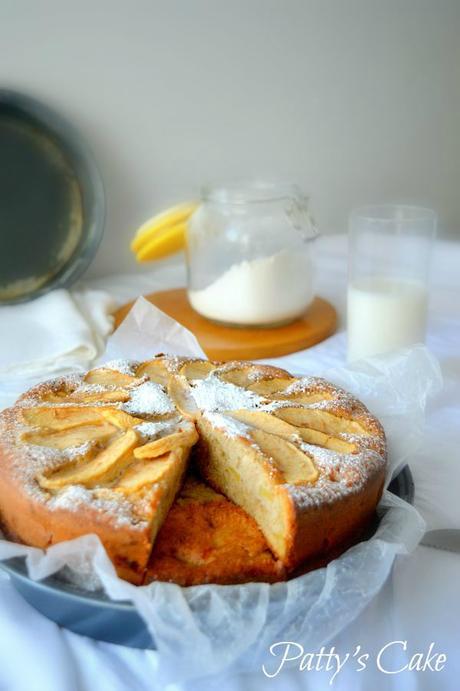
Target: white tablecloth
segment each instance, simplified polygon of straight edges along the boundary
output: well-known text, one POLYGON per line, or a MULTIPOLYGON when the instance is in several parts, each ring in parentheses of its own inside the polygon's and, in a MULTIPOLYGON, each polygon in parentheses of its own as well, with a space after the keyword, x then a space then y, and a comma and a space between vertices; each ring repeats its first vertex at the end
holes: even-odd
MULTIPOLYGON (((361 646, 360 654, 369 653, 365 670, 358 672, 352 656, 330 686, 332 671, 286 671, 269 680, 262 671, 238 677, 213 679, 187 684, 186 689, 250 690, 341 689, 421 689, 458 689, 460 676, 460 598, 458 592, 460 577, 460 555, 420 546, 411 556, 398 558, 392 574, 384 589, 357 619, 331 643, 342 657, 361 646), (403 643, 394 643, 381 662, 390 671, 401 670, 415 653, 426 653, 433 642, 433 652, 446 654, 447 660, 442 671, 404 671, 389 675, 376 668, 377 653, 385 644, 407 640, 407 651, 403 651, 403 643)), ((0 691, 96 691, 156 690, 157 654, 96 642, 60 629, 28 606, 4 577, 0 579, 0 691)), ((435 254, 428 345, 440 360, 445 380, 444 389, 430 405, 424 446, 411 462, 416 486, 416 503, 431 528, 460 526, 460 458, 457 450, 460 440, 460 244, 439 242, 435 254)), ((324 237, 318 244, 319 280, 318 293, 335 303, 344 325, 346 273, 346 242, 343 236, 324 237)), ((183 270, 177 264, 155 268, 148 274, 131 277, 113 277, 91 282, 91 287, 108 289, 121 302, 143 292, 180 285, 184 280, 183 270)), ((317 347, 274 361, 298 372, 313 372, 345 363, 345 340, 343 330, 317 347)))

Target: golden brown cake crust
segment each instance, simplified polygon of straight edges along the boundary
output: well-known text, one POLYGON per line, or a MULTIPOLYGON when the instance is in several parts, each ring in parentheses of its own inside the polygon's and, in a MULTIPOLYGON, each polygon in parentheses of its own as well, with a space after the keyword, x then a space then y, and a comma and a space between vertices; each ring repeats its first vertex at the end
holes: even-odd
MULTIPOLYGON (((65 377, 39 385, 20 397, 16 406, 0 413, 0 514, 2 527, 10 538, 42 548, 89 533, 98 534, 121 577, 140 585, 146 577, 189 585, 207 582, 228 583, 281 580, 307 560, 320 559, 358 538, 373 516, 382 491, 386 466, 385 436, 381 425, 357 399, 322 379, 311 377, 298 378, 279 368, 242 362, 216 363, 194 359, 160 356, 146 363, 113 363, 80 376, 65 377), (218 472, 227 451, 237 449, 263 479, 278 507, 280 542, 262 524, 238 493, 238 483, 227 483, 218 472), (108 445, 129 429, 136 430, 137 444, 148 449, 121 465, 118 474, 83 485, 64 483, 68 465, 71 473, 80 470, 108 445), (109 438, 90 442, 91 455, 85 457, 88 444, 58 451, 45 445, 73 410, 88 412, 110 410, 120 417, 99 423, 98 432, 111 423, 109 438), (201 477, 219 493, 205 499, 201 490, 187 495, 191 480, 171 508, 185 475, 190 447, 196 440, 195 426, 201 437, 193 450, 201 477), (130 494, 127 488, 149 473, 159 461, 148 454, 160 453, 175 470, 130 494), (31 414, 39 410, 38 426, 31 414)), ((71 423, 83 434, 86 422, 71 423)))

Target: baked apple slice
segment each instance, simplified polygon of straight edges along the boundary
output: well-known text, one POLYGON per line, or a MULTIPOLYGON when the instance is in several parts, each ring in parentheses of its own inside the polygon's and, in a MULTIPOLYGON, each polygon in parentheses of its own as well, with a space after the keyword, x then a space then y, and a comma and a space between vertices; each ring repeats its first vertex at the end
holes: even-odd
POLYGON ((73 464, 61 468, 47 477, 42 475, 39 479, 40 486, 49 490, 57 490, 69 485, 82 485, 90 487, 100 484, 106 484, 113 480, 132 460, 132 452, 138 442, 138 436, 134 430, 130 429, 119 436, 89 462, 82 464, 73 464))

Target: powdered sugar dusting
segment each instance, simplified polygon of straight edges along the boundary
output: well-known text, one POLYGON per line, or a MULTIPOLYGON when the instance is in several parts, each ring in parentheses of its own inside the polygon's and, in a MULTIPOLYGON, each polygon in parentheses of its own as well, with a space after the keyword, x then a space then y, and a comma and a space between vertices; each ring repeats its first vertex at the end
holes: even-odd
POLYGON ((175 407, 165 392, 162 386, 154 382, 147 381, 130 391, 130 400, 122 405, 123 410, 133 415, 165 414, 175 411, 175 407))
MULTIPOLYGON (((51 498, 49 504, 51 508, 78 511, 83 506, 90 506, 97 511, 101 513, 108 513, 115 521, 119 526, 136 524, 132 511, 132 504, 121 495, 111 491, 111 496, 98 497, 97 490, 89 490, 83 486, 79 485, 70 485, 62 490, 59 494, 51 498)), ((140 522, 141 526, 145 525, 140 522)))
POLYGON ((223 381, 211 373, 206 379, 194 380, 191 383, 191 393, 197 405, 202 411, 211 412, 219 412, 227 410, 250 409, 254 409, 260 407, 265 400, 254 392, 244 389, 233 384, 223 381))
POLYGON ((87 454, 93 446, 95 444, 91 441, 86 441, 79 445, 67 448, 64 452, 66 457, 70 460, 74 460, 81 456, 83 456, 87 454))
POLYGON ((144 422, 134 427, 134 428, 140 435, 142 439, 150 441, 167 433, 169 434, 177 428, 178 418, 166 421, 150 422, 144 422))
POLYGON ((266 378, 266 366, 253 366, 248 373, 247 377, 249 382, 256 383, 261 381, 266 378))
POLYGON ((79 393, 84 394, 86 393, 91 394, 96 394, 103 393, 109 391, 113 391, 119 388, 115 385, 111 384, 102 384, 86 383, 84 382, 75 389, 75 393, 79 393))
POLYGON ((45 472, 49 470, 53 470, 67 462, 74 449, 79 447, 73 447, 63 450, 57 449, 50 447, 31 444, 24 444, 24 447, 33 459, 33 463, 25 463, 21 462, 15 463, 15 467, 24 480, 31 479, 35 479, 37 473, 45 472))
POLYGON ((29 444, 25 446, 29 453, 29 458, 31 462, 29 464, 15 463, 16 472, 22 479, 23 484, 28 488, 29 493, 33 494, 37 499, 46 500, 48 495, 40 487, 37 481, 37 477, 42 474, 47 474, 60 468, 86 455, 91 449, 93 442, 86 442, 80 445, 66 448, 62 450, 49 447, 29 444))
POLYGON ((319 378, 311 376, 305 376, 295 380, 284 389, 283 394, 293 394, 303 392, 313 387, 317 388, 326 382, 319 378))
POLYGON ((42 401, 42 397, 46 394, 64 391, 70 393, 76 389, 83 381, 83 375, 75 373, 43 382, 35 386, 20 397, 16 403, 16 406, 25 407, 30 407, 35 405, 39 405, 42 401))
POLYGON ((250 428, 242 422, 228 416, 219 413, 207 412, 202 416, 217 428, 224 430, 227 435, 231 437, 244 437, 250 439, 250 428))
POLYGON ((305 403, 305 407, 314 409, 325 410, 331 410, 338 407, 342 401, 339 399, 324 399, 324 400, 312 402, 313 403, 305 403))

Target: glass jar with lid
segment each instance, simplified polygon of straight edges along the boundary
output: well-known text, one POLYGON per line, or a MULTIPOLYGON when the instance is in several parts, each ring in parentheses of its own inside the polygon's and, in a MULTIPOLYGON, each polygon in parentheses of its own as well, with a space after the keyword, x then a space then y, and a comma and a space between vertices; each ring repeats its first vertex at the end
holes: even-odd
POLYGON ((260 327, 277 326, 293 321, 302 315, 314 297, 314 282, 312 252, 312 241, 318 234, 309 212, 308 200, 296 185, 291 184, 255 181, 233 183, 203 188, 201 203, 188 222, 186 249, 188 272, 188 297, 193 308, 201 315, 213 321, 233 326, 260 327))

